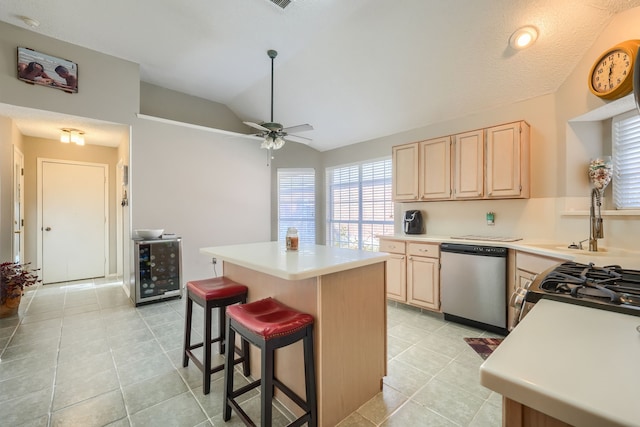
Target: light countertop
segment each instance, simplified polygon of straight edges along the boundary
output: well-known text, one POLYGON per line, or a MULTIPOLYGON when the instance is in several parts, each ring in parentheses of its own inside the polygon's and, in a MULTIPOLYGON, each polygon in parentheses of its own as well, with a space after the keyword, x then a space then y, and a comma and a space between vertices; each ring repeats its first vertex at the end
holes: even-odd
POLYGON ((390 256, 386 253, 337 248, 320 245, 310 245, 300 244, 299 251, 287 251, 284 242, 261 242, 224 246, 201 248, 200 252, 211 257, 257 271, 288 280, 301 280, 373 264, 386 261, 390 256))
POLYGON ((480 368, 480 381, 482 385, 504 396, 572 425, 583 426, 640 426, 640 332, 636 329, 640 324, 640 317, 542 299, 506 338, 480 368))
POLYGON ((457 239, 450 236, 442 236, 422 234, 413 235, 396 234, 377 237, 381 238, 406 241, 442 243, 474 244, 486 246, 498 246, 566 260, 587 264, 591 262, 598 266, 615 264, 630 269, 640 269, 640 252, 623 249, 602 247, 598 252, 591 252, 587 250, 569 249, 567 241, 563 243, 530 239, 525 239, 509 242, 478 240, 469 240, 457 239))

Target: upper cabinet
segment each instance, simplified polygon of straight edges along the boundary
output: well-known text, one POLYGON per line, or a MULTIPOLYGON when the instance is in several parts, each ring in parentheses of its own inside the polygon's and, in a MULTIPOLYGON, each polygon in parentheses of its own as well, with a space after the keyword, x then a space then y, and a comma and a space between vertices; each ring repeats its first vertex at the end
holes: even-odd
POLYGON ((420 142, 419 147, 420 158, 419 165, 419 188, 420 200, 438 200, 449 199, 451 196, 451 138, 449 136, 420 142))
POLYGON ((453 197, 456 199, 475 199, 483 197, 484 179, 484 130, 478 130, 459 134, 454 136, 455 157, 454 162, 454 172, 455 176, 453 197))
POLYGON ((393 147, 393 185, 395 201, 425 201, 465 199, 529 198, 530 194, 529 185, 529 145, 530 127, 525 121, 512 123, 404 145, 393 147))
POLYGON ((418 201, 418 195, 419 145, 417 142, 393 147, 392 152, 393 174, 392 178, 393 182, 393 201, 418 201))
POLYGON ((486 130, 486 165, 487 169, 486 178, 487 196, 491 198, 529 198, 530 194, 529 175, 529 149, 530 127, 526 122, 521 121, 490 128, 486 130))

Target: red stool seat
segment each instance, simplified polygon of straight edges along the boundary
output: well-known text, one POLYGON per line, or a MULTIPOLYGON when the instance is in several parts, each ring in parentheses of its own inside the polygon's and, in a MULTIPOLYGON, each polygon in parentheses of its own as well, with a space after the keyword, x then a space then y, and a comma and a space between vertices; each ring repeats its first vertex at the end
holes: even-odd
POLYGON ((249 292, 246 286, 237 283, 223 276, 224 277, 218 277, 199 280, 195 280, 187 282, 187 290, 190 292, 206 301, 213 299, 222 299, 249 292))
POLYGON ((227 307, 227 316, 234 319, 252 332, 263 337, 267 340, 276 337, 293 333, 313 323, 313 316, 292 309, 271 298, 266 298, 255 302, 227 307))
MULTIPOLYGON (((248 292, 248 288, 224 276, 206 279, 189 281, 186 285, 187 297, 185 320, 184 345, 183 352, 183 367, 187 367, 190 359, 201 370, 203 377, 203 394, 209 394, 211 383, 211 375, 224 369, 224 363, 212 367, 212 344, 219 343, 219 351, 221 355, 225 354, 226 332, 225 308, 233 304, 246 303, 248 292), (191 343, 193 302, 204 308, 204 325, 202 342, 191 343), (214 308, 218 308, 218 334, 217 338, 212 338, 212 312, 214 308), (203 357, 202 361, 193 353, 193 350, 203 347, 203 357)), ((234 341, 230 341, 226 349, 231 349, 230 356, 232 365, 242 362, 244 376, 250 375, 250 366, 248 342, 242 339, 241 344, 242 350, 237 349, 234 341), (241 357, 235 358, 236 353, 241 357)))
POLYGON ((313 334, 314 319, 310 314, 302 313, 283 304, 272 298, 267 298, 253 302, 227 307, 227 339, 233 343, 236 333, 261 350, 261 378, 254 381, 238 389, 234 387, 233 366, 230 359, 232 354, 230 347, 227 347, 225 364, 223 420, 229 422, 233 409, 246 426, 256 426, 241 406, 239 399, 245 393, 259 387, 261 396, 260 413, 260 426, 265 427, 272 427, 272 404, 275 388, 279 389, 304 412, 298 419, 291 422, 288 426, 299 426, 306 424, 310 427, 317 427, 317 402, 313 334), (276 350, 301 340, 303 347, 305 386, 305 397, 303 398, 276 377, 275 372, 276 350))

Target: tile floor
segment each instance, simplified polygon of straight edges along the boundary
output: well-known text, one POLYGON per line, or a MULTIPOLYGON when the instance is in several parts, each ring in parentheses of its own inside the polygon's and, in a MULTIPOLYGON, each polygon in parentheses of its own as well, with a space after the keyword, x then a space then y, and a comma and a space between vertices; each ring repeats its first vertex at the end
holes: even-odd
MULTIPOLYGON (((201 374, 193 364, 183 369, 181 361, 184 309, 184 300, 171 300, 134 308, 129 302, 119 283, 102 279, 36 287, 27 290, 21 302, 19 316, 0 320, 0 412, 2 425, 49 426, 237 426, 242 424, 234 414, 230 422, 224 424, 221 414, 222 374, 214 374, 211 393, 207 396, 202 395, 201 374)), ((478 369, 483 360, 463 341, 464 337, 495 336, 488 333, 445 321, 437 316, 390 302, 388 309, 388 375, 384 380, 384 390, 344 420, 339 427, 364 426, 499 426, 501 422, 501 398, 479 384, 478 369)), ((258 392, 254 392, 243 405, 252 417, 259 418, 258 392)), ((202 309, 196 306, 194 339, 200 338, 202 309)), ((286 411, 273 411, 277 416, 274 425, 286 425, 290 416, 286 411)), ((244 378, 239 373, 236 383, 244 378)))

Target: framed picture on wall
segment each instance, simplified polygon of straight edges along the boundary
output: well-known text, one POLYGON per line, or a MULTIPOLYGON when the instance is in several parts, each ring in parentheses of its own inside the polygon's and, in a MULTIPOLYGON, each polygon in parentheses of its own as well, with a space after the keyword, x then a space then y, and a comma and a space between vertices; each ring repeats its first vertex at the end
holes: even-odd
POLYGON ((18 79, 31 84, 35 84, 59 89, 71 93, 78 93, 78 65, 74 62, 49 55, 24 47, 17 47, 17 73, 18 79))

